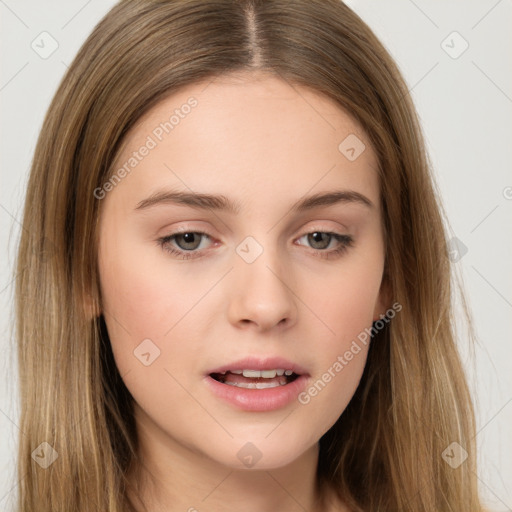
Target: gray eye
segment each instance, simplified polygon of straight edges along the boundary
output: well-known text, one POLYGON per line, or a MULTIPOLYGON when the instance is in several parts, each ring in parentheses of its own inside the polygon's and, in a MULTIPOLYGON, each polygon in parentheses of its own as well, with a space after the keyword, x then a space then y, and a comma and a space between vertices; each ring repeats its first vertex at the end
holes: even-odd
POLYGON ((318 249, 324 249, 328 247, 330 242, 332 238, 331 234, 323 232, 315 232, 307 235, 308 239, 308 243, 310 243, 313 248, 318 249))
POLYGON ((197 249, 200 244, 201 240, 204 235, 200 233, 192 232, 189 232, 177 235, 174 235, 175 241, 179 248, 185 250, 192 250, 197 249), (183 239, 183 245, 179 242, 183 239))

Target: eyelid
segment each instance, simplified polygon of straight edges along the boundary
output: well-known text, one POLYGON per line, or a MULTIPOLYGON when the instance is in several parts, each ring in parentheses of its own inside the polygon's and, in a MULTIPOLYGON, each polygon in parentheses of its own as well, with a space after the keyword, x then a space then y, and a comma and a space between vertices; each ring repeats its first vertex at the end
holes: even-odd
MULTIPOLYGON (((302 244, 297 244, 304 248, 313 255, 325 259, 333 258, 341 255, 354 245, 354 238, 352 235, 339 233, 317 225, 304 230, 300 236, 294 238, 294 241, 314 233, 319 232, 330 235, 339 242, 337 247, 329 250, 312 248, 302 244)), ((179 235, 187 233, 191 233, 206 237, 212 241, 216 239, 206 231, 196 229, 186 226, 180 228, 165 236, 158 238, 157 242, 161 246, 163 250, 175 255, 182 260, 201 258, 205 252, 209 251, 210 248, 200 250, 196 249, 189 251, 173 247, 168 248, 164 247, 174 238, 179 235)), ((213 247, 217 244, 214 242, 213 247)))
MULTIPOLYGON (((343 232, 339 233, 340 228, 331 228, 317 224, 300 230, 300 234, 295 237, 300 238, 307 234, 319 231, 319 232, 330 233, 340 235, 348 235, 351 230, 348 227, 339 223, 335 223, 342 227, 343 232)), ((206 229, 203 228, 186 225, 184 226, 179 226, 175 228, 169 233, 157 238, 168 238, 177 235, 187 233, 196 233, 205 235, 211 239, 217 238, 206 229)))
MULTIPOLYGON (((294 228, 294 232, 302 233, 296 236, 300 237, 313 232, 318 231, 332 233, 342 235, 347 235, 354 229, 354 225, 343 224, 337 221, 320 221, 311 221, 318 223, 306 228, 301 228, 300 231, 294 228), (334 228, 323 225, 319 225, 318 222, 330 222, 335 224, 338 226, 334 228), (344 232, 339 233, 340 229, 344 232)), ((199 233, 207 235, 211 238, 216 238, 210 233, 208 228, 203 229, 202 227, 192 226, 184 224, 186 225, 181 225, 176 228, 171 228, 167 227, 158 231, 165 231, 169 229, 173 229, 170 233, 162 236, 162 238, 185 233, 199 233)), ((202 224, 209 224, 204 222, 198 221, 202 224)))

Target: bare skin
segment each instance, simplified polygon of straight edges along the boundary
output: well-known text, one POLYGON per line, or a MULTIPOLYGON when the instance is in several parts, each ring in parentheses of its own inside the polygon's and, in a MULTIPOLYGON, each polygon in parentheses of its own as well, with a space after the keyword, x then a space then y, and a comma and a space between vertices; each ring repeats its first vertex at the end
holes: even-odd
MULTIPOLYGON (((137 152, 137 165, 107 192, 101 203, 99 263, 103 309, 117 366, 135 401, 135 417, 144 465, 143 476, 130 475, 142 485, 139 497, 150 511, 320 511, 314 489, 319 439, 342 414, 357 387, 365 365, 368 346, 364 345, 336 372, 332 368, 361 332, 389 308, 381 286, 384 263, 384 251, 376 157, 362 128, 335 103, 307 89, 264 74, 227 75, 188 87, 159 102, 131 131, 115 166, 120 169, 137 152), (307 389, 331 369, 329 382, 319 391, 272 411, 246 411, 217 397, 208 386, 208 371, 247 356, 281 356, 307 370, 307 389), (225 196, 240 206, 237 212, 198 208, 166 201, 150 204, 146 200, 163 189, 225 196), (349 199, 294 212, 292 205, 308 196, 334 191, 354 191, 369 201, 349 199), (367 146, 351 161, 338 146, 352 133, 367 146), (167 133, 154 130, 177 109, 181 109, 178 123, 167 133), (240 456, 240 449, 249 445, 257 462, 249 468, 240 456), (134 354, 145 339, 145 363, 134 354), (191 96, 198 101, 193 108, 181 108, 191 96), (245 255, 257 255, 250 264, 245 255)), ((332 499, 327 511, 349 511, 344 504, 332 499)))

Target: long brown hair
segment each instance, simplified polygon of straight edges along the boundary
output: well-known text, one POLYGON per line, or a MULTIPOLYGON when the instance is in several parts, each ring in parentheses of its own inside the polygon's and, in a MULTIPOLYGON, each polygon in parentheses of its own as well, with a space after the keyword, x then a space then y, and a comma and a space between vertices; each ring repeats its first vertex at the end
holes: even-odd
POLYGON ((36 148, 28 186, 17 265, 16 307, 21 403, 19 458, 19 512, 85 512, 133 510, 127 498, 127 471, 137 460, 137 437, 132 414, 132 400, 113 361, 103 316, 92 318, 83 304, 89 299, 101 307, 97 267, 97 227, 101 203, 93 192, 108 180, 125 136, 141 116, 166 96, 186 86, 234 71, 267 70, 292 84, 310 88, 331 98, 361 123, 377 155, 387 249, 384 277, 393 298, 403 310, 372 339, 365 372, 353 399, 338 421, 320 440, 318 485, 333 490, 355 511, 480 511, 476 482, 473 409, 454 339, 451 297, 452 283, 442 209, 431 173, 416 112, 401 74, 387 51, 364 22, 339 0, 125 0, 116 5, 95 28, 70 66, 49 108, 36 148), (42 442, 48 443, 59 457, 46 470, 30 455, 42 442), (443 451, 454 441, 468 453, 468 459, 455 469, 445 461, 443 451))

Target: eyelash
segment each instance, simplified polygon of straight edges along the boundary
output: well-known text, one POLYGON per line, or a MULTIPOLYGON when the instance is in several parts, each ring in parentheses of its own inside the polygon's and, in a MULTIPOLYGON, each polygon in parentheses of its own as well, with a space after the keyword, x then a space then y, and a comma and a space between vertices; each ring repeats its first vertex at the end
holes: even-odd
MULTIPOLYGON (((341 257, 349 248, 353 246, 353 238, 349 235, 341 235, 341 234, 314 229, 298 238, 316 233, 320 233, 330 235, 341 244, 336 249, 332 249, 328 251, 319 249, 311 249, 316 256, 326 259, 341 257)), ((201 257, 197 249, 186 251, 174 248, 168 244, 179 235, 190 234, 202 235, 208 238, 212 238, 207 233, 199 231, 182 231, 158 239, 157 241, 160 247, 165 251, 184 260, 193 259, 201 257)))

